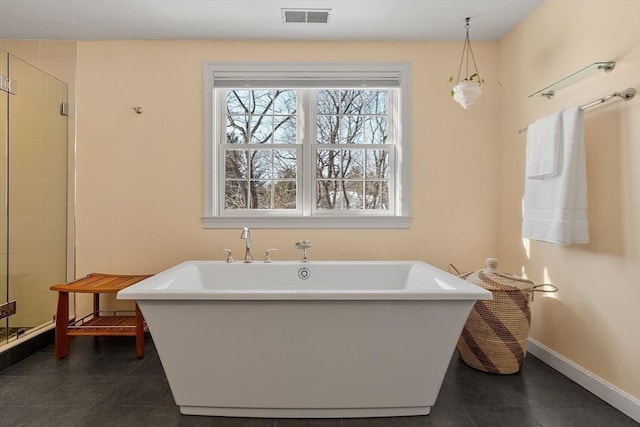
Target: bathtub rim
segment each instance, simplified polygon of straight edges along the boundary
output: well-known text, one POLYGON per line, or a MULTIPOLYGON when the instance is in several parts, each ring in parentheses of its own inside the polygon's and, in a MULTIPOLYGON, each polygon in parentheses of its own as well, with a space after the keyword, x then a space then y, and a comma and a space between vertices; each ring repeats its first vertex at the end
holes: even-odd
POLYGON ((343 300, 477 300, 493 299, 491 292, 422 261, 401 260, 397 261, 313 261, 306 263, 295 261, 278 261, 271 263, 257 263, 248 264, 240 263, 228 264, 223 261, 186 260, 118 292, 117 299, 128 300, 266 300, 326 300, 330 301, 343 300), (434 280, 439 279, 454 283, 455 289, 408 289, 404 288, 376 289, 334 289, 258 288, 228 289, 158 289, 159 283, 167 281, 167 277, 181 269, 200 265, 235 266, 232 268, 250 268, 254 265, 266 266, 266 268, 277 268, 278 265, 295 266, 311 268, 315 265, 397 265, 408 266, 419 265, 427 268, 433 274, 434 280))

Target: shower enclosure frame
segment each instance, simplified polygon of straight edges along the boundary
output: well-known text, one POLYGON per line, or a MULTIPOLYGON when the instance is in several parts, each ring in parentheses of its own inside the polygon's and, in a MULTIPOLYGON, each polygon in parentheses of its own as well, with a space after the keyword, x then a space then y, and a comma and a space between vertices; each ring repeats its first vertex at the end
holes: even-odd
POLYGON ((68 274, 68 229, 69 187, 68 88, 67 84, 8 52, 0 50, 0 123, 0 307, 5 307, 0 323, 0 353, 52 329, 55 323, 56 295, 48 289, 53 284, 66 282, 68 274))

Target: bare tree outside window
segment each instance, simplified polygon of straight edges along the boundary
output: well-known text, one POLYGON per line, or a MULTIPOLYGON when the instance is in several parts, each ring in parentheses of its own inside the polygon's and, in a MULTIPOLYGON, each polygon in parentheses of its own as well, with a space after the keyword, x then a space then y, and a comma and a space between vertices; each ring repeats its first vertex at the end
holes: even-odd
MULTIPOLYGON (((315 111, 316 141, 312 141, 316 166, 315 179, 315 207, 319 210, 389 210, 390 172, 390 146, 386 145, 388 133, 388 89, 318 89, 314 91, 315 111)), ((226 133, 224 167, 225 187, 225 210, 297 210, 300 152, 297 148, 301 143, 297 134, 299 116, 297 105, 300 91, 272 89, 238 89, 226 91, 226 133)))
POLYGON ((382 210, 389 210, 389 149, 375 146, 386 143, 388 114, 387 90, 379 89, 338 89, 334 90, 319 90, 317 96, 317 143, 323 146, 317 149, 316 156, 316 208, 321 209, 338 209, 353 210, 357 209, 382 210))
POLYGON ((226 112, 226 143, 228 147, 225 151, 225 209, 296 209, 296 192, 297 160, 296 151, 284 147, 297 143, 296 127, 297 95, 296 90, 231 90, 227 92, 226 112))

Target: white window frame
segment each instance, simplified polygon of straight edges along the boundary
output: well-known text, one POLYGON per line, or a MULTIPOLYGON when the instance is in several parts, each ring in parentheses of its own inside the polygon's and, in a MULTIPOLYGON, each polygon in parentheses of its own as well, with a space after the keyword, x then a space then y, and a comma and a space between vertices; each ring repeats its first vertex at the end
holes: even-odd
MULTIPOLYGON (((204 228, 236 228, 240 227, 273 228, 409 228, 411 220, 411 69, 408 63, 234 63, 204 62, 203 67, 203 212, 202 219, 204 228), (217 170, 226 128, 223 118, 224 114, 217 110, 216 91, 216 79, 230 79, 236 84, 243 79, 252 80, 273 81, 295 85, 297 81, 308 85, 309 79, 331 87, 334 81, 360 82, 359 86, 366 87, 367 80, 384 79, 393 76, 399 83, 399 100, 397 104, 396 120, 398 140, 390 160, 393 188, 389 190, 393 201, 390 211, 383 214, 375 211, 359 210, 335 210, 317 211, 311 199, 315 185, 315 167, 299 171, 298 182, 300 190, 297 201, 303 201, 294 212, 251 210, 244 211, 239 215, 222 215, 221 185, 224 180, 224 171, 217 170)), ((304 140, 307 135, 302 134, 303 144, 285 148, 299 149, 306 158, 303 163, 315 165, 313 157, 319 144, 312 144, 304 140)), ((303 113, 314 107, 306 104, 303 113)), ((302 117, 300 121, 305 122, 306 118, 302 117)))

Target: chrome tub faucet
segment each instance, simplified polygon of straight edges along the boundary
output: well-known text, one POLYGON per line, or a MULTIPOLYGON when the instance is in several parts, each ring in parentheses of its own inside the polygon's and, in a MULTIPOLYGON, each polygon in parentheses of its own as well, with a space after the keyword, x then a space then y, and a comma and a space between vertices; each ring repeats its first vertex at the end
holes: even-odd
POLYGON ((240 238, 245 240, 245 256, 244 261, 245 263, 249 263, 253 262, 253 260, 251 252, 251 237, 250 230, 246 227, 244 227, 240 238))

